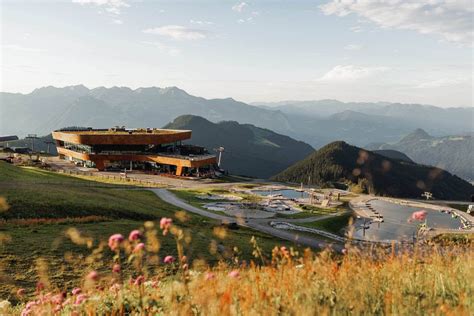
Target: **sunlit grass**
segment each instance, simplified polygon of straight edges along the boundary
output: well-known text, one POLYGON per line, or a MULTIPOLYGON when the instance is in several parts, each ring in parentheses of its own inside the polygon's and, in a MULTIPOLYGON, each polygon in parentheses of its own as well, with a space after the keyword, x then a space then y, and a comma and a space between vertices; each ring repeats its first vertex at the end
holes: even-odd
MULTIPOLYGON (((187 214, 177 212, 174 225, 162 220, 158 223, 148 222, 132 234, 113 235, 109 241, 93 242, 79 230, 71 230, 67 235, 70 242, 81 245, 88 250, 79 257, 69 253, 65 255, 64 273, 79 270, 84 279, 79 284, 61 283, 55 276, 47 257, 38 256, 31 268, 17 287, 13 288, 8 303, 1 302, 0 307, 5 315, 24 313, 32 315, 58 313, 69 314, 74 313, 92 315, 105 314, 248 315, 360 315, 364 314, 389 315, 469 315, 474 308, 473 265, 474 260, 472 243, 440 245, 434 244, 421 244, 413 248, 395 250, 371 248, 362 250, 348 246, 341 255, 328 249, 317 254, 307 250, 301 253, 285 247, 274 247, 270 254, 261 248, 258 240, 252 238, 253 260, 243 260, 238 251, 229 248, 229 257, 212 263, 202 258, 188 256, 194 237, 186 227, 187 214), (33 278, 38 282, 36 286, 22 288, 26 278, 33 278)), ((216 238, 224 238, 231 232, 221 227, 213 232, 216 238)), ((209 249, 218 257, 218 248, 210 242, 209 249)), ((10 243, 15 242, 16 236, 12 236, 10 243)))

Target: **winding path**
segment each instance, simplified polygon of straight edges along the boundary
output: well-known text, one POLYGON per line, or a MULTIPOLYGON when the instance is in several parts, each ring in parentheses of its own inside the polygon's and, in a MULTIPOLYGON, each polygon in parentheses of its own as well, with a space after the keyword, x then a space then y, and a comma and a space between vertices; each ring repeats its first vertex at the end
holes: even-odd
MULTIPOLYGON (((206 217, 228 223, 235 223, 240 226, 254 229, 254 230, 268 234, 278 238, 290 241, 303 245, 318 249, 321 249, 330 246, 335 250, 340 251, 344 248, 343 244, 336 242, 329 242, 325 239, 314 237, 310 237, 306 235, 302 235, 297 232, 276 229, 270 226, 269 223, 273 219, 250 219, 242 220, 232 217, 218 214, 195 207, 182 200, 166 189, 157 189, 153 188, 148 190, 150 190, 156 194, 159 198, 168 203, 190 212, 206 217)), ((310 222, 330 217, 331 216, 324 216, 322 217, 314 217, 299 219, 289 219, 283 221, 294 222, 310 222)))

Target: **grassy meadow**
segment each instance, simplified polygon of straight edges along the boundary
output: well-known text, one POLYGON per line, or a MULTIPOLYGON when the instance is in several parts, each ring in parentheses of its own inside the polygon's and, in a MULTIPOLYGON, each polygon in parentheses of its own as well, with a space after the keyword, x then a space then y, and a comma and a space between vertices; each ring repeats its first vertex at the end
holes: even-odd
MULTIPOLYGON (((201 259, 211 263, 221 260, 232 260, 233 256, 251 257, 253 249, 249 241, 254 235, 259 239, 264 249, 269 253, 275 244, 281 244, 281 240, 246 229, 228 230, 224 236, 214 233, 221 227, 219 222, 191 214, 179 212, 177 208, 162 201, 152 191, 105 184, 67 176, 33 168, 21 168, 0 162, 0 196, 6 205, 0 213, 0 297, 10 297, 14 289, 20 286, 31 287, 37 282, 36 265, 38 258, 48 262, 51 273, 51 280, 54 284, 68 287, 77 284, 85 269, 92 266, 99 270, 109 268, 100 261, 92 262, 85 260, 91 249, 104 243, 110 234, 117 233, 126 234, 134 229, 143 229, 145 222, 156 222, 163 217, 170 217, 181 223, 182 228, 192 237, 187 248, 187 255, 193 259, 201 259), (82 237, 92 241, 91 245, 75 244, 68 233, 71 228, 76 229, 82 237), (74 265, 66 269, 68 260, 74 260, 74 265)), ((176 248, 173 240, 164 240, 159 248, 170 254, 176 254, 176 248)))
MULTIPOLYGON (((472 238, 439 239, 437 243, 422 244, 405 249, 370 248, 363 251, 348 245, 341 254, 329 249, 316 253, 291 247, 274 238, 245 229, 231 229, 211 220, 183 212, 159 199, 150 191, 107 185, 28 168, 20 168, 0 163, 0 264, 0 315, 462 315, 471 315, 474 308, 474 253, 472 238)), ((340 223, 347 221, 346 214, 338 220, 314 222, 318 229, 337 230, 340 223)))

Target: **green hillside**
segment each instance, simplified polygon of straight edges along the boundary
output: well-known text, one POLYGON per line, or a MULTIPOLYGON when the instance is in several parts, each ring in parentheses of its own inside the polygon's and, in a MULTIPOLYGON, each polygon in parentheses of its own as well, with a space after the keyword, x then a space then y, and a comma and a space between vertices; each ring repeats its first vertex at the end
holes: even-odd
POLYGON ((113 186, 66 176, 34 168, 21 168, 0 161, 0 195, 6 198, 10 207, 7 211, 0 213, 0 218, 6 219, 23 218, 57 218, 91 216, 101 216, 112 218, 143 220, 156 218, 160 215, 170 215, 170 207, 161 202, 151 191, 127 190, 119 186, 113 186))
POLYGON ((436 199, 459 200, 468 200, 474 192, 474 187, 467 182, 441 169, 388 158, 378 154, 339 141, 328 144, 305 159, 297 163, 274 177, 272 180, 290 182, 307 182, 310 176, 311 184, 324 185, 330 182, 345 182, 351 186, 357 186, 363 191, 373 194, 400 197, 419 198, 424 191, 431 191, 436 199))
POLYGON ((310 154, 314 150, 311 146, 303 142, 295 140, 289 137, 275 133, 267 129, 260 128, 247 124, 242 124, 232 121, 225 121, 218 123, 213 123, 201 117, 189 115, 185 115, 176 118, 174 121, 165 126, 165 128, 178 129, 192 129, 192 138, 189 143, 200 145, 206 147, 211 153, 216 148, 223 146, 225 150, 222 161, 222 167, 233 174, 244 175, 262 178, 267 178, 281 171, 310 154))
MULTIPOLYGON (((95 249, 102 243, 106 243, 109 236, 118 232, 126 236, 133 229, 143 229, 145 220, 153 221, 156 226, 161 217, 171 217, 191 238, 187 247, 187 256, 192 260, 201 258, 212 264, 220 259, 230 259, 227 255, 228 250, 237 247, 239 256, 251 259, 253 248, 249 242, 253 235, 258 238, 260 245, 267 254, 277 244, 286 244, 279 239, 248 229, 241 228, 228 231, 224 240, 214 236, 213 229, 220 226, 220 222, 189 213, 184 216, 176 216, 179 209, 162 201, 151 191, 110 185, 66 176, 34 168, 21 168, 0 161, 0 297, 7 297, 21 287, 34 287, 37 275, 36 265, 38 258, 46 259, 51 275, 51 282, 58 286, 77 286, 84 269, 93 268, 106 271, 110 269, 107 264, 85 260, 92 249, 67 237, 68 230, 73 228, 79 232, 82 240, 91 240, 95 249), (225 255, 214 250, 210 245, 218 246, 226 251, 225 255), (75 264, 71 266, 65 258, 66 254, 75 259, 75 264), (7 200, 8 207, 6 211, 3 199, 7 200)), ((160 235, 160 253, 176 256, 176 244, 172 238, 162 239, 160 235)), ((104 254, 112 256, 111 251, 104 254)))

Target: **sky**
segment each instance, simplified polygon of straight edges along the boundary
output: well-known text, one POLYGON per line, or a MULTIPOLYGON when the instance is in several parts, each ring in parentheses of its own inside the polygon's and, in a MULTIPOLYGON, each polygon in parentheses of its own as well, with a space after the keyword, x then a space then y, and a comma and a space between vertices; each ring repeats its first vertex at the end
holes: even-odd
POLYGON ((189 0, 185 1, 77 0, 52 1, 0 0, 1 22, 0 91, 28 93, 37 88, 50 85, 59 87, 80 84, 92 88, 100 86, 157 87, 177 86, 191 94, 208 98, 232 98, 246 102, 269 102, 287 100, 337 99, 342 101, 371 102, 379 101, 429 104, 446 107, 473 106, 473 24, 474 6, 470 0, 444 0, 410 1, 390 0, 356 1, 346 0, 304 1, 261 1, 189 0))

